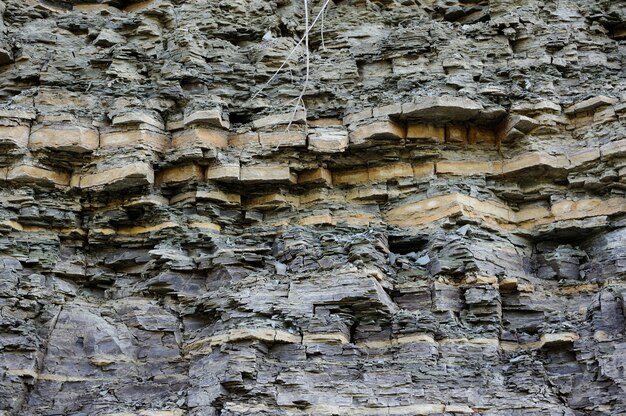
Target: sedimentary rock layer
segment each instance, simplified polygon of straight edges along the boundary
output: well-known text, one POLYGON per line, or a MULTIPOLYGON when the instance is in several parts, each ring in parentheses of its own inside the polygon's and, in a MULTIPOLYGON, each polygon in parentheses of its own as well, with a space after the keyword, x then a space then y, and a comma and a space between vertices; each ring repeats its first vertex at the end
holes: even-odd
POLYGON ((625 69, 626 7, 619 1, 362 0, 300 1, 230 0, 0 0, 0 415, 142 415, 169 416, 230 415, 626 415, 626 81, 625 69), (305 44, 305 4, 309 5, 309 24, 320 15, 305 44))

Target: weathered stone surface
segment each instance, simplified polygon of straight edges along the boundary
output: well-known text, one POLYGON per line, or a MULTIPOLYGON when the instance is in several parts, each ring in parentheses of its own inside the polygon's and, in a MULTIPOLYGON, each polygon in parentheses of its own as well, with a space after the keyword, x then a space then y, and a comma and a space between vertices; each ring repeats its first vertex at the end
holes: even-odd
POLYGON ((293 129, 288 131, 261 132, 259 135, 260 144, 263 146, 276 147, 295 147, 306 146, 306 132, 293 129))
POLYGON ((413 168, 410 163, 394 163, 376 167, 372 167, 368 169, 368 181, 377 181, 390 180, 400 178, 413 176, 413 168))
POLYGON ((228 138, 228 145, 230 146, 242 148, 249 148, 260 145, 259 132, 248 132, 250 133, 231 134, 228 138))
POLYGON ((349 140, 348 131, 341 126, 319 126, 311 129, 310 133, 308 135, 308 149, 314 151, 324 153, 328 153, 343 152, 348 146, 349 140))
POLYGON ((160 118, 161 117, 154 114, 155 113, 140 111, 133 111, 116 115, 112 120, 112 126, 125 125, 129 125, 146 124, 157 128, 158 129, 162 130, 166 127, 163 122, 160 118))
POLYGON ((304 1, 229 0, 0 0, 0 415, 280 416, 311 415, 626 415, 626 244, 626 101, 623 3, 617 1, 459 0, 309 1, 309 25, 319 16, 305 43, 304 1))
POLYGON ((221 111, 217 109, 213 110, 202 110, 194 111, 188 114, 184 117, 183 122, 184 126, 188 126, 196 124, 214 126, 226 129, 230 129, 230 123, 228 119, 224 119, 223 115, 221 111))
POLYGON ((407 129, 407 139, 428 139, 437 141, 442 142, 445 140, 445 128, 436 126, 431 124, 410 124, 407 129))
POLYGON ((315 184, 332 185, 332 173, 328 169, 324 168, 318 168, 310 170, 298 173, 298 183, 303 184, 315 184))
POLYGON ((6 180, 10 182, 43 183, 47 183, 55 185, 66 186, 70 186, 70 175, 66 173, 54 171, 36 166, 26 165, 22 165, 11 168, 7 171, 6 180))
POLYGON ((402 117, 417 120, 443 123, 453 121, 466 121, 478 116, 480 110, 484 108, 482 104, 473 100, 459 97, 440 96, 438 97, 419 97, 415 102, 402 104, 402 117))
POLYGON ((302 124, 306 121, 305 117, 305 113, 302 111, 297 111, 296 113, 292 112, 281 114, 275 114, 259 118, 253 121, 253 128, 260 129, 279 125, 298 124, 302 124))
POLYGON ((381 139, 387 139, 400 140, 405 137, 405 131, 402 126, 392 121, 386 121, 384 122, 376 122, 360 126, 349 134, 349 140, 351 145, 360 146, 370 146, 374 144, 372 140, 381 139))
POLYGON ((210 166, 207 168, 205 176, 207 180, 211 180, 228 182, 239 181, 241 178, 241 169, 239 164, 221 164, 216 166, 210 166))
POLYGON ((468 127, 465 125, 451 124, 446 126, 445 131, 445 141, 449 143, 467 143, 468 139, 468 127))
POLYGON ((241 174, 240 178, 242 182, 254 184, 255 183, 284 183, 288 184, 297 182, 297 175, 291 172, 289 166, 283 166, 278 165, 274 166, 241 166, 241 174))
POLYGON ((187 147, 214 148, 222 148, 228 146, 228 136, 226 131, 208 128, 197 127, 183 130, 182 132, 175 133, 172 139, 172 147, 176 148, 187 147))
POLYGON ((563 168, 567 168, 570 164, 569 159, 563 155, 555 156, 543 153, 530 153, 511 160, 504 160, 502 163, 502 173, 506 174, 545 166, 556 169, 563 168))
POLYGON ((455 162, 450 161, 436 163, 435 169, 437 174, 448 174, 468 176, 471 175, 482 175, 498 173, 502 170, 502 164, 499 162, 464 161, 455 162))
POLYGON ((151 166, 145 163, 137 162, 122 167, 105 170, 97 173, 81 175, 78 178, 77 175, 73 176, 72 181, 73 185, 82 188, 90 188, 103 186, 115 189, 121 189, 150 184, 154 183, 154 172, 151 166))
POLYGON ((245 209, 265 211, 297 207, 299 203, 299 199, 290 195, 276 194, 271 194, 249 199, 243 202, 243 206, 245 209))
POLYGON ((503 120, 497 128, 500 141, 507 141, 520 138, 523 135, 528 133, 541 124, 532 118, 521 115, 513 115, 503 120))
POLYGON ((566 114, 573 114, 592 111, 599 107, 615 104, 618 102, 618 98, 603 96, 599 96, 587 99, 566 108, 565 111, 566 114))
POLYGON ((200 181, 204 179, 204 173, 202 167, 192 164, 184 166, 170 168, 159 171, 155 177, 155 182, 157 185, 162 184, 170 184, 200 181))
POLYGON ((495 144, 497 140, 497 133, 493 129, 489 128, 474 126, 470 126, 468 132, 468 143, 473 145, 474 144, 495 144))
POLYGON ((146 147, 159 152, 163 152, 170 147, 170 138, 166 135, 161 133, 148 130, 130 130, 124 131, 102 132, 100 136, 100 147, 104 149, 131 149, 138 146, 146 147))
POLYGON ((80 126, 66 125, 56 125, 54 126, 36 126, 32 128, 29 140, 29 147, 34 150, 43 149, 48 149, 63 152, 81 153, 95 151, 99 145, 99 134, 96 130, 80 126))
POLYGON ((29 126, 23 125, 16 126, 0 126, 0 147, 9 148, 20 147, 24 148, 28 145, 30 130, 29 126))
POLYGON ((366 169, 350 170, 333 172, 333 183, 340 185, 343 184, 356 184, 366 182, 369 180, 368 170, 366 169))

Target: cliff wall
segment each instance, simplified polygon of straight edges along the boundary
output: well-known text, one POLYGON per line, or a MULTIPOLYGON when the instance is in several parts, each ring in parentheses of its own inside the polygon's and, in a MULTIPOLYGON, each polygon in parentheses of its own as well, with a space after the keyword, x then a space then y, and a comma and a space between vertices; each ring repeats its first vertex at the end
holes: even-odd
POLYGON ((212 416, 217 415, 625 415, 626 407, 626 3, 607 0, 338 0, 309 2, 309 24, 320 15, 304 43, 306 17, 302 0, 114 0, 86 1, 0 0, 0 415, 212 416))

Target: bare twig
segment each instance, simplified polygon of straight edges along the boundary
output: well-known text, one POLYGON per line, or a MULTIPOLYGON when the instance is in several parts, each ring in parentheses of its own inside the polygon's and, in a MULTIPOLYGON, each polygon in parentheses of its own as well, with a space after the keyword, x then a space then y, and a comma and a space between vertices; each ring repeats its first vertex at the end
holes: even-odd
MULTIPOLYGON (((300 103, 302 103, 302 107, 305 114, 305 121, 306 119, 306 108, 304 104, 303 97, 306 90, 308 86, 310 70, 310 58, 309 41, 309 37, 308 33, 310 29, 309 26, 308 0, 304 0, 305 16, 305 23, 306 33, 304 37, 305 41, 306 71, 304 83, 291 116, 290 120, 287 126, 287 131, 291 127, 298 109, 300 103)), ((322 9, 320 12, 324 11, 322 9)))
MULTIPOLYGON (((305 27, 305 32, 303 36, 292 49, 289 54, 285 59, 282 64, 275 72, 272 76, 251 98, 252 99, 256 98, 276 77, 289 61, 297 49, 302 43, 306 41, 308 46, 308 38, 309 33, 316 23, 318 19, 322 16, 327 6, 330 2, 330 0, 325 0, 320 11, 312 22, 310 26, 307 24, 305 27)), ((308 7, 305 7, 307 13, 308 15, 308 7)), ((305 1, 305 6, 307 4, 306 0, 305 1)), ((308 47, 307 48, 307 54, 308 52, 308 47)))
POLYGON ((321 12, 322 12, 320 25, 321 45, 323 51, 326 51, 324 39, 324 18, 326 10, 325 6, 323 6, 321 10, 321 12))

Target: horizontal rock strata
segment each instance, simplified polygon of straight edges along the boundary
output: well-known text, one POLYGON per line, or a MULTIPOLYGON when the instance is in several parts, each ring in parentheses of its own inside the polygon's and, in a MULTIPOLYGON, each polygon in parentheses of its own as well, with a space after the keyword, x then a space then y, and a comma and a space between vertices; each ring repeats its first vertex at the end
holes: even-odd
POLYGON ((305 44, 304 1, 96 0, 0 0, 0 415, 198 416, 203 415, 626 415, 626 80, 625 69, 626 9, 617 1, 514 2, 509 0, 339 1, 309 1, 309 23, 320 14, 305 44))

